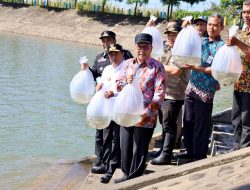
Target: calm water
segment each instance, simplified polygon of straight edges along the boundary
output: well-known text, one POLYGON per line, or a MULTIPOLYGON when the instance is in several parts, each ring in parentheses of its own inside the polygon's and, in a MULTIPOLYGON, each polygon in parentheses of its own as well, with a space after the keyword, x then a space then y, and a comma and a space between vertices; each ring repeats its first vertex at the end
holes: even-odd
POLYGON ((0 144, 1 148, 0 157, 0 189, 12 190, 13 189, 20 189, 25 182, 33 179, 33 177, 54 163, 70 160, 76 160, 94 153, 94 138, 95 130, 86 126, 85 119, 86 107, 75 103, 71 100, 69 92, 69 84, 74 75, 79 71, 80 67, 78 61, 80 56, 87 55, 91 63, 96 54, 102 50, 98 47, 92 46, 86 46, 81 44, 65 42, 5 33, 0 33, 0 63, 1 67, 0 72, 0 144))
MULTIPOLYGON (((95 130, 91 128, 87 127, 85 120, 86 107, 75 103, 71 100, 69 92, 69 84, 74 75, 79 71, 80 66, 78 62, 80 56, 87 55, 91 63, 96 54, 102 50, 98 47, 46 39, 5 33, 0 33, 0 63, 1 67, 0 72, 0 144, 0 189, 7 190, 26 189, 28 183, 45 173, 47 168, 53 167, 56 163, 67 162, 70 160, 77 160, 86 156, 94 154, 94 140, 95 130)), ((215 98, 214 111, 218 111, 231 106, 231 88, 222 88, 215 98)))

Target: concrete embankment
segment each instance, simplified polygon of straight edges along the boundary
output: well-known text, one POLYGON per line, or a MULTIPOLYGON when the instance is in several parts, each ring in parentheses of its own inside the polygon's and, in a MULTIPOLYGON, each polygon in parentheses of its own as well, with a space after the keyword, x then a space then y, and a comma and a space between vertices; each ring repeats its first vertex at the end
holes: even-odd
MULTIPOLYGON (((64 11, 49 10, 37 7, 25 7, 13 8, 8 6, 0 5, 0 31, 10 32, 29 35, 56 39, 89 44, 100 45, 99 37, 101 32, 105 30, 113 30, 117 35, 117 41, 123 45, 127 49, 133 50, 134 40, 135 35, 143 30, 149 18, 137 17, 133 17, 124 15, 120 15, 96 13, 81 13, 74 10, 62 10, 64 11)), ((164 22, 159 24, 159 28, 162 32, 164 29, 164 22)))
MULTIPOLYGON (((230 189, 245 190, 250 189, 250 147, 229 153, 213 157, 179 166, 172 165, 164 166, 154 166, 148 163, 147 170, 149 174, 117 184, 113 184, 112 181, 108 184, 102 184, 98 181, 102 175, 90 174, 88 176, 83 182, 78 190, 108 190, 112 189, 117 190, 134 190, 138 189, 149 190, 175 190, 179 189, 198 190, 204 189, 217 190, 221 189, 226 190, 230 189)), ((112 178, 118 178, 122 176, 120 169, 115 174, 112 178)))

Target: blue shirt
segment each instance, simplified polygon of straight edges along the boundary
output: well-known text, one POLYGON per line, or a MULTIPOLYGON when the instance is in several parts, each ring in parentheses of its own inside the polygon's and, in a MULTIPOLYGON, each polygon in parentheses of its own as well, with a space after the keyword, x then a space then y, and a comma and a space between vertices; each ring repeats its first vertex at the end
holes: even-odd
MULTIPOLYGON (((190 78, 188 85, 186 89, 186 94, 187 94, 202 101, 206 103, 212 103, 213 101, 214 95, 216 91, 220 88, 219 85, 218 81, 214 79, 211 75, 205 73, 192 70, 190 78)), ((224 43, 220 36, 213 41, 209 41, 208 37, 206 37, 202 38, 202 44, 201 63, 201 67, 211 67, 213 58, 218 50, 218 49, 224 45, 224 43)))

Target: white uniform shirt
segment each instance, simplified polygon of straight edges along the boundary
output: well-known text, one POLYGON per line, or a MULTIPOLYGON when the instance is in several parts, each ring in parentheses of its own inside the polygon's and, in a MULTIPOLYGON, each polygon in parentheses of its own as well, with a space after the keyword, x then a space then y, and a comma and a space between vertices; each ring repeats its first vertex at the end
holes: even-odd
POLYGON ((122 61, 118 66, 114 67, 113 65, 109 65, 104 68, 101 78, 101 81, 104 85, 105 87, 106 83, 108 87, 107 90, 109 90, 113 91, 115 97, 116 96, 118 95, 116 82, 119 78, 117 77, 120 77, 124 75, 122 69, 124 65, 124 61, 122 61))

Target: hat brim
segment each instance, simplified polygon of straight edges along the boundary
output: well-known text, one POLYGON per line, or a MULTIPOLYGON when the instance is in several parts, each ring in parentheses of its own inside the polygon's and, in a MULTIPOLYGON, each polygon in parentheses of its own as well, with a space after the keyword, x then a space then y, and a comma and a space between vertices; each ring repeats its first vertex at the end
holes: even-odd
POLYGON ((179 31, 172 31, 166 30, 168 31, 164 32, 164 34, 171 33, 169 32, 174 33, 179 33, 179 31))
POLYGON ((152 42, 142 40, 137 42, 136 43, 136 44, 143 43, 152 44, 152 42))
POLYGON ((108 53, 113 52, 122 52, 122 50, 110 50, 112 51, 108 51, 108 53))
POLYGON ((195 24, 200 21, 207 23, 207 20, 206 20, 199 18, 197 19, 195 19, 193 23, 195 24))
POLYGON ((109 37, 115 39, 113 36, 107 35, 106 36, 102 36, 98 38, 100 39, 109 37))

